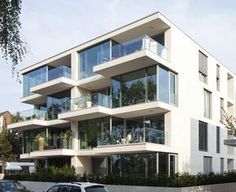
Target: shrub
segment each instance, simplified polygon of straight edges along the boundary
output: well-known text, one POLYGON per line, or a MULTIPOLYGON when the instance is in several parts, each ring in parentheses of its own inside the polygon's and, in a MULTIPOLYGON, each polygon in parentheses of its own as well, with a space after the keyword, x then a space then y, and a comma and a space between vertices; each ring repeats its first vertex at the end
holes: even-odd
POLYGON ((34 173, 23 173, 8 175, 5 176, 4 179, 17 180, 37 181, 58 182, 69 182, 76 181, 77 179, 75 172, 75 170, 73 167, 66 165, 61 168, 55 167, 51 167, 40 169, 39 169, 34 173))
POLYGON ((186 173, 181 174, 177 174, 171 177, 164 176, 160 175, 150 175, 149 177, 145 177, 141 175, 122 175, 122 176, 115 174, 109 174, 105 177, 90 175, 85 174, 81 176, 76 176, 74 168, 67 165, 61 168, 56 167, 52 167, 40 169, 38 169, 36 173, 25 173, 10 175, 6 175, 4 179, 16 180, 35 181, 60 182, 66 182, 83 181, 87 181, 106 184, 117 185, 127 185, 148 186, 152 186, 175 187, 184 187, 202 185, 223 183, 236 182, 236 172, 229 172, 222 174, 217 174, 213 173, 205 174, 190 175, 186 173))

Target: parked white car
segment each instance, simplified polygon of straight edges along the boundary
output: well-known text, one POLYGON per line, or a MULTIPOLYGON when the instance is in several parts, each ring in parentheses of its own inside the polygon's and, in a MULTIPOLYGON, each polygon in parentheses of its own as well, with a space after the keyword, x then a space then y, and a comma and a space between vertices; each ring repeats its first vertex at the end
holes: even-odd
POLYGON ((48 188, 46 192, 108 192, 108 190, 104 185, 95 183, 85 182, 76 182, 74 183, 58 183, 48 188))

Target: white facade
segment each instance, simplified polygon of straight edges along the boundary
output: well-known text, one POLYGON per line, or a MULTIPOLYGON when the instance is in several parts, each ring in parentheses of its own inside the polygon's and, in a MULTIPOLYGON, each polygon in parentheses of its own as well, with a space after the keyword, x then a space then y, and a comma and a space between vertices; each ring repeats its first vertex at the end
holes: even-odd
MULTIPOLYGON (((80 45, 22 70, 24 76, 30 72, 43 66, 57 67, 63 64, 71 69, 71 78, 64 75, 52 80, 49 79, 30 88, 34 95, 26 94, 20 101, 35 105, 31 118, 23 117, 24 121, 12 124, 7 127, 22 130, 36 130, 43 127, 45 131, 44 137, 54 138, 52 129, 69 127, 72 131, 72 147, 49 148, 41 150, 32 149, 21 155, 21 159, 45 159, 44 165, 51 158, 59 158, 68 157, 78 173, 93 173, 100 157, 100 167, 112 167, 109 162, 112 155, 121 154, 155 154, 156 172, 159 173, 161 168, 160 157, 162 153, 167 154, 167 171, 169 175, 173 172, 188 172, 193 175, 204 171, 204 166, 211 171, 218 172, 230 170, 236 167, 234 148, 225 146, 223 141, 228 138, 226 129, 220 122, 221 107, 220 103, 222 97, 224 102, 224 108, 229 114, 235 115, 235 75, 203 48, 160 13, 156 13, 80 45), (169 71, 168 79, 171 73, 175 74, 175 104, 170 104, 171 96, 170 92, 170 78, 168 86, 169 102, 164 102, 160 99, 162 79, 157 79, 156 100, 142 102, 136 104, 119 107, 109 107, 98 104, 91 106, 87 103, 87 107, 75 106, 76 98, 83 96, 88 102, 88 95, 95 91, 108 87, 107 91, 111 89, 113 77, 144 68, 147 72, 150 66, 155 66, 157 72, 155 77, 160 78, 160 70, 164 65, 169 71), (81 55, 84 50, 110 39, 119 44, 127 45, 129 43, 123 43, 144 35, 150 36, 142 38, 142 46, 149 46, 118 57, 109 56, 108 60, 104 56, 102 61, 93 67, 94 75, 82 78, 81 70, 87 70, 89 66, 81 67, 81 55), (89 121, 103 117, 110 119, 110 135, 113 130, 113 117, 121 118, 123 122, 123 138, 117 140, 113 143, 92 147, 81 148, 83 144, 80 122, 89 121), (164 115, 164 143, 152 142, 147 142, 147 127, 142 127, 142 141, 133 143, 128 141, 132 139, 128 132, 128 121, 142 116, 144 125, 147 116, 164 115), (58 117, 51 120, 45 119, 45 113, 39 111, 39 107, 48 102, 47 97, 69 89, 70 105, 70 110, 59 112, 58 117), (207 123, 207 147, 205 151, 199 150, 199 121, 207 123), (199 51, 207 56, 207 83, 202 82, 199 78, 199 51), (210 118, 204 117, 204 90, 210 91, 210 118), (159 52, 158 48, 159 44, 148 38, 164 32, 164 48, 159 52), (216 126, 220 127, 220 142, 219 153, 217 153, 216 126), (217 90, 216 79, 216 73, 217 64, 220 68, 219 83, 219 90, 217 90), (204 157, 212 160, 204 165, 204 157), (220 164, 223 160, 224 165, 220 164)), ((113 97, 111 91, 105 96, 113 97)))

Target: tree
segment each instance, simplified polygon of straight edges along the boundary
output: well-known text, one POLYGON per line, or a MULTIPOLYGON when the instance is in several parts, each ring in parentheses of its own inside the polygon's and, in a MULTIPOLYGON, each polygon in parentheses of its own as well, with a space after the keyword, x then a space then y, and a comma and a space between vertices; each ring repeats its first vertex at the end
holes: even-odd
POLYGON ((2 173, 6 172, 5 171, 5 167, 7 162, 15 159, 15 155, 12 152, 12 146, 8 138, 9 131, 5 129, 3 129, 3 130, 0 134, 0 160, 2 163, 2 173))
MULTIPOLYGON (((2 54, 3 59, 7 60, 6 61, 10 59, 12 64, 12 75, 14 78, 15 71, 15 67, 18 63, 22 61, 23 57, 27 51, 26 47, 26 43, 21 39, 20 32, 21 25, 19 16, 21 12, 21 0, 0 0, 0 47, 2 54)), ((17 78, 19 76, 18 72, 17 74, 17 78)))
POLYGON ((236 118, 231 115, 227 114, 227 112, 223 109, 222 108, 223 114, 223 120, 220 122, 223 123, 225 126, 227 130, 228 128, 228 133, 233 136, 236 137, 236 118))

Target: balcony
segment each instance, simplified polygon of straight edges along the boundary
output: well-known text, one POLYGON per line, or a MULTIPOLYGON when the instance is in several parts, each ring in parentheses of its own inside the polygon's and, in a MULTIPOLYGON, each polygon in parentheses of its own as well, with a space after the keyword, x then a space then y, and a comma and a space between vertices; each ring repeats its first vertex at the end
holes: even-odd
POLYGON ((14 123, 8 125, 8 128, 11 129, 18 129, 22 130, 33 129, 41 127, 51 126, 52 127, 60 125, 61 126, 67 124, 68 124, 68 122, 63 120, 54 119, 49 117, 50 116, 48 111, 47 110, 31 109, 32 110, 21 111, 23 112, 18 112, 14 115, 13 116, 13 121, 14 123))
POLYGON ((165 113, 171 111, 171 109, 174 107, 166 103, 159 101, 151 101, 149 102, 136 104, 128 106, 121 107, 115 108, 112 109, 112 115, 116 117, 123 118, 130 118, 142 116, 165 113))
POLYGON ((109 58, 102 56, 102 52, 100 55, 102 58, 103 63, 94 66, 93 69, 94 73, 100 74, 106 77, 110 77, 114 76, 139 69, 152 65, 156 63, 161 63, 168 66, 167 57, 167 49, 156 41, 152 39, 146 35, 145 35, 138 38, 124 43, 118 44, 112 47, 111 54, 112 56, 109 58))
POLYGON ((119 133, 112 132, 112 136, 108 135, 103 135, 103 137, 96 138, 98 139, 92 143, 96 143, 96 146, 89 146, 88 142, 85 140, 81 140, 80 146, 81 150, 80 151, 80 155, 84 156, 91 155, 103 155, 118 154, 122 151, 124 153, 138 152, 157 151, 169 152, 173 149, 166 145, 167 141, 167 134, 166 132, 151 128, 135 128, 131 129, 127 129, 127 132, 126 137, 122 138, 117 138, 117 136, 120 137, 119 133))
POLYGON ((13 123, 9 125, 8 124, 8 128, 13 129, 13 128, 30 129, 36 128, 42 126, 46 126, 45 117, 46 119, 46 114, 47 112, 43 110, 33 109, 32 110, 28 110, 16 113, 17 114, 13 115, 13 123))
POLYGON ((36 83, 38 84, 30 89, 31 92, 43 95, 48 95, 65 90, 70 88, 74 86, 75 84, 76 83, 72 80, 71 79, 71 70, 69 67, 65 66, 62 66, 55 68, 48 71, 48 74, 47 81, 43 83, 36 83))
POLYGON ((110 114, 110 97, 99 93, 97 93, 87 96, 83 96, 76 98, 71 99, 70 101, 71 107, 59 114, 57 118, 70 121, 77 120, 83 120, 97 118, 106 116, 110 114))

